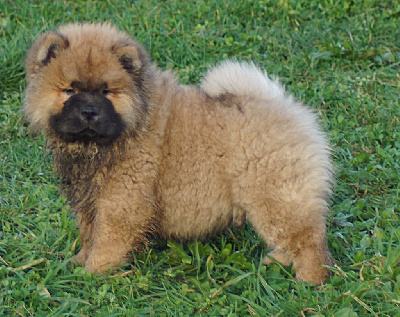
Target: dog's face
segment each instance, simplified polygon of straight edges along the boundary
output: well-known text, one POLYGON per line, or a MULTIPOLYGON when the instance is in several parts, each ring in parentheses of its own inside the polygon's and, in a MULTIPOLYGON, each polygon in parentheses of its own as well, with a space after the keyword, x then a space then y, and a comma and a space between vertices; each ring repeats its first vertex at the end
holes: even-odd
MULTIPOLYGON (((112 102, 106 97, 110 93, 107 88, 101 88, 89 90, 66 89, 65 94, 72 96, 64 102, 61 112, 51 115, 50 120, 50 126, 57 135, 62 139, 69 142, 81 141, 85 143, 92 141, 100 145, 106 145, 117 139, 124 129, 124 124, 120 115, 116 112, 112 102)), ((79 82, 73 82, 71 86, 80 86, 79 82)), ((106 83, 100 86, 107 87, 106 83)))
POLYGON ((26 65, 28 85, 24 103, 27 116, 33 127, 37 130, 47 133, 67 142, 81 142, 86 143, 93 142, 99 145, 106 145, 111 143, 115 140, 126 130, 134 130, 140 125, 147 110, 147 102, 145 76, 148 65, 148 59, 143 49, 125 34, 106 24, 85 24, 81 25, 67 25, 55 32, 45 34, 35 42, 28 54, 26 65))

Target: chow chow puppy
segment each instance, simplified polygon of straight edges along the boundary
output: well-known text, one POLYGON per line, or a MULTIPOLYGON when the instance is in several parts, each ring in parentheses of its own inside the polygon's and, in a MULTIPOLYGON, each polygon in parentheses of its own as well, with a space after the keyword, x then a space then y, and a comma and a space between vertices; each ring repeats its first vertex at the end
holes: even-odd
POLYGON ((330 272, 323 266, 331 265, 331 257, 327 248, 325 220, 332 176, 328 145, 312 111, 286 94, 281 86, 252 64, 227 61, 210 70, 198 86, 181 85, 171 71, 162 71, 153 64, 144 48, 128 35, 109 24, 67 24, 38 38, 29 51, 26 60, 27 84, 24 111, 34 130, 43 132, 47 138, 61 181, 62 189, 76 217, 80 233, 81 249, 75 260, 91 272, 102 272, 127 260, 130 252, 138 249, 152 237, 184 241, 209 238, 231 224, 240 226, 247 220, 272 251, 262 260, 266 265, 278 261, 284 265, 294 264, 297 280, 319 284, 325 281, 330 272))

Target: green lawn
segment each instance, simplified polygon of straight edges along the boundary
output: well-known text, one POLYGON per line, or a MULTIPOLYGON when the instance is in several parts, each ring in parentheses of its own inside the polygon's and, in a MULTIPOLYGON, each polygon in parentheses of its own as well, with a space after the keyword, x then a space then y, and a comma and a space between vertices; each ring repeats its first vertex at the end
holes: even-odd
POLYGON ((312 0, 308 1, 266 0, 130 1, 0 0, 0 316, 254 316, 400 316, 400 107, 399 103, 400 59, 400 5, 398 1, 380 0, 312 0), (208 67, 225 58, 255 61, 273 77, 279 77, 291 93, 317 111, 330 138, 336 170, 335 192, 330 205, 332 212, 328 220, 329 247, 337 263, 333 276, 326 285, 317 288, 294 281, 292 269, 274 265, 267 267, 260 264, 264 245, 249 225, 240 231, 232 230, 212 240, 185 245, 157 241, 143 253, 136 254, 134 264, 124 268, 113 278, 85 273, 81 267, 69 267, 68 260, 79 248, 78 232, 64 198, 58 194, 57 180, 42 137, 30 134, 20 111, 25 84, 23 62, 26 49, 38 34, 66 22, 83 21, 111 21, 134 36, 147 47, 160 68, 174 68, 184 83, 196 83, 208 67))

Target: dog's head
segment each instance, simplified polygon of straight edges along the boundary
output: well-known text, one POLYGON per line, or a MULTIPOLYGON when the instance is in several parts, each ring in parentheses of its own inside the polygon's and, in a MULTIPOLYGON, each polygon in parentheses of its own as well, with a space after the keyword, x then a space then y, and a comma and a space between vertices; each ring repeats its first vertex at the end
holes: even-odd
POLYGON ((46 33, 36 40, 27 55, 26 64, 27 80, 28 84, 24 104, 24 110, 28 119, 35 130, 44 132, 67 142, 94 142, 99 145, 106 145, 111 143, 115 140, 126 130, 135 130, 141 125, 147 110, 149 58, 144 49, 125 33, 120 31, 108 24, 86 24, 70 24, 60 27, 57 31, 46 33))

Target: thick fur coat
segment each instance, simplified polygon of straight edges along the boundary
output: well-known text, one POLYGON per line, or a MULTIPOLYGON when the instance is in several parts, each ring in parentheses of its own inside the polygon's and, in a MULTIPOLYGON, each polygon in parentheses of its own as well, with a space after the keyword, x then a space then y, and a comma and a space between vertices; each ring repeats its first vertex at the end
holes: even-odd
POLYGON ((321 284, 330 274, 324 266, 332 263, 327 247, 325 221, 332 177, 328 145, 312 111, 285 93, 281 85, 252 64, 227 61, 208 72, 199 86, 182 86, 170 71, 161 71, 152 63, 143 47, 125 33, 108 24, 70 24, 40 36, 28 53, 26 64, 28 86, 24 103, 24 110, 34 129, 46 135, 69 204, 76 215, 81 239, 81 250, 75 259, 89 271, 101 272, 126 261, 131 250, 140 248, 150 236, 183 241, 208 238, 231 224, 241 226, 247 219, 272 251, 263 261, 269 265, 273 259, 285 265, 294 264, 297 280, 321 284))

